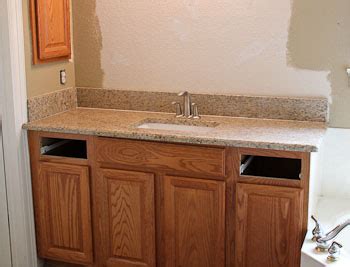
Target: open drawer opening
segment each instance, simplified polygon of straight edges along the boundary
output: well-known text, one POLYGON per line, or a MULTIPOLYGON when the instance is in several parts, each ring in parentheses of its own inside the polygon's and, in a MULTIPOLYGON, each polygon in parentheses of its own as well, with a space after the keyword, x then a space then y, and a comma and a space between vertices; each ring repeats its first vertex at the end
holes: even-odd
POLYGON ((302 163, 302 159, 284 158, 272 157, 260 156, 246 155, 242 155, 241 157, 240 176, 252 176, 272 178, 280 178, 285 179, 300 180, 302 163))
POLYGON ((85 140, 62 139, 58 138, 50 138, 45 137, 41 138, 41 145, 40 149, 41 155, 50 156, 66 157, 71 158, 87 159, 87 145, 85 140))

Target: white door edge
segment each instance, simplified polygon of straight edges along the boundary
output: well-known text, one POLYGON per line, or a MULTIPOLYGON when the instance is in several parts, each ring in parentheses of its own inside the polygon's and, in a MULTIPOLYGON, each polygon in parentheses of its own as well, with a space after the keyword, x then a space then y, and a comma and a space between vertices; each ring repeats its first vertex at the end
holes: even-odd
POLYGON ((25 62, 24 51, 22 4, 22 0, 0 0, 0 64, 2 64, 0 71, 0 96, 3 100, 2 113, 4 161, 6 176, 6 186, 8 205, 12 259, 12 267, 34 267, 38 266, 35 242, 34 220, 32 200, 31 185, 28 157, 28 149, 26 132, 22 130, 23 123, 27 122, 25 62))
MULTIPOLYGON (((0 124, 0 241, 1 239, 0 248, 0 261, 2 267, 11 267, 12 265, 11 254, 10 239, 9 222, 7 202, 7 196, 6 187, 5 174, 3 156, 2 133, 2 127, 0 124)), ((1 121, 1 114, 0 119, 1 121)))

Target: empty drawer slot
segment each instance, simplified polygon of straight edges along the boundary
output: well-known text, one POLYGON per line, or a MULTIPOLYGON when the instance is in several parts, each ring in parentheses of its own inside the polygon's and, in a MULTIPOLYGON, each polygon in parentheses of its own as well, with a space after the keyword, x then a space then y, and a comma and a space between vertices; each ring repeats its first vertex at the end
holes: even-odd
POLYGON ((72 158, 87 159, 87 145, 85 140, 60 139, 56 138, 45 138, 45 137, 41 139, 41 155, 50 156, 55 156, 72 158))
POLYGON ((278 178, 298 180, 300 179, 301 168, 302 164, 301 159, 282 158, 272 157, 258 156, 242 155, 241 160, 240 174, 244 176, 254 176, 261 177, 278 178))

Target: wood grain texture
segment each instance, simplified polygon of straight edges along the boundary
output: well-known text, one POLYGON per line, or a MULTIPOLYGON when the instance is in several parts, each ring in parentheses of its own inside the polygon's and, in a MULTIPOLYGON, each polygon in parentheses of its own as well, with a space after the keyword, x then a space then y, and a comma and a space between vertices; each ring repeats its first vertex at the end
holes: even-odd
POLYGON ((238 153, 241 155, 254 155, 258 156, 275 157, 286 158, 297 159, 301 159, 303 155, 306 152, 291 151, 271 150, 264 149, 246 148, 238 148, 238 153))
POLYGON ((71 47, 70 24, 70 0, 30 0, 31 16, 32 43, 33 49, 33 63, 37 64, 69 59, 71 56, 71 47))
POLYGON ((79 182, 80 178, 79 175, 55 172, 51 167, 44 175, 45 170, 42 167, 43 174, 42 178, 47 179, 48 195, 48 205, 49 209, 51 241, 53 246, 55 247, 67 249, 78 250, 78 251, 82 249, 82 242, 81 233, 79 226, 82 222, 81 214, 78 212, 79 208, 79 199, 80 191, 79 182))
POLYGON ((100 252, 103 256, 102 263, 107 266, 116 267, 123 266, 127 267, 136 266, 156 266, 155 257, 155 226, 154 193, 154 178, 153 174, 128 171, 100 169, 98 179, 102 179, 101 184, 101 195, 98 196, 98 207, 102 212, 102 231, 100 252))
POLYGON ((234 266, 235 258, 235 218, 236 200, 235 195, 236 191, 237 177, 235 174, 234 162, 237 148, 226 148, 226 171, 227 177, 225 181, 226 197, 225 211, 226 221, 226 233, 225 237, 226 241, 226 251, 225 255, 226 261, 226 266, 230 267, 234 266))
POLYGON ((164 179, 164 208, 161 213, 164 218, 163 232, 164 230, 164 266, 169 267, 200 267, 225 266, 225 182, 166 176, 164 179))
POLYGON ((261 266, 274 267, 297 267, 300 263, 300 254, 303 238, 302 234, 303 190, 281 187, 243 184, 237 184, 237 190, 236 201, 237 205, 236 220, 236 266, 249 267, 261 266))
POLYGON ((273 150, 253 149, 247 148, 238 148, 234 154, 234 172, 238 182, 242 183, 266 185, 286 187, 295 188, 301 188, 303 191, 303 198, 302 219, 302 238, 304 238, 306 234, 308 225, 308 217, 309 191, 310 169, 310 153, 304 152, 279 151, 273 150), (275 178, 269 179, 268 177, 244 176, 240 175, 239 166, 241 160, 245 155, 249 155, 264 156, 273 157, 288 158, 301 159, 301 173, 300 180, 277 179, 275 178))
POLYGON ((92 263, 93 259, 92 250, 91 216, 90 209, 90 195, 88 167, 68 165, 52 163, 39 163, 39 175, 32 178, 38 180, 36 183, 39 187, 34 199, 37 203, 35 211, 39 219, 37 226, 37 231, 41 232, 39 236, 39 255, 44 258, 60 260, 73 263, 92 263))
POLYGON ((308 224, 309 212, 308 210, 309 206, 309 201, 310 181, 310 157, 311 157, 310 153, 304 153, 302 159, 301 183, 301 189, 302 187, 304 193, 303 196, 303 208, 302 229, 302 234, 303 238, 306 236, 308 228, 308 224))
POLYGON ((203 147, 199 146, 181 145, 141 141, 136 141, 116 139, 98 138, 96 146, 97 160, 102 163, 112 163, 130 166, 134 166, 152 168, 156 170, 160 169, 168 173, 177 173, 185 175, 192 175, 194 174, 214 177, 221 177, 222 180, 225 175, 225 150, 221 148, 203 147))
MULTIPOLYGON (((307 228, 307 218, 310 154, 297 152, 273 151, 257 149, 225 148, 103 138, 91 136, 38 132, 29 132, 38 250, 41 257, 81 264, 79 251, 81 244, 78 232, 73 230, 83 216, 63 211, 78 209, 77 200, 80 185, 73 171, 65 172, 64 176, 50 175, 49 183, 43 183, 41 176, 41 164, 52 164, 58 166, 76 164, 75 168, 91 168, 91 191, 93 214, 94 244, 94 267, 175 266, 228 266, 266 266, 270 267, 281 266, 293 267, 299 264, 301 242, 307 228), (302 162, 301 179, 295 183, 286 182, 282 179, 271 179, 264 177, 240 177, 239 171, 240 157, 247 154, 274 157, 300 158, 302 162), (83 161, 56 157, 40 157, 40 137, 45 137, 87 140, 88 159, 83 161), (62 227, 53 234, 47 235, 47 220, 54 217, 53 228, 62 227), (54 248, 59 247, 61 252, 49 256, 45 255, 48 244, 54 248), (43 216, 47 206, 53 207, 51 216, 43 216), (66 196, 70 196, 71 201, 66 201, 66 196)), ((47 172, 54 170, 51 165, 47 172)))

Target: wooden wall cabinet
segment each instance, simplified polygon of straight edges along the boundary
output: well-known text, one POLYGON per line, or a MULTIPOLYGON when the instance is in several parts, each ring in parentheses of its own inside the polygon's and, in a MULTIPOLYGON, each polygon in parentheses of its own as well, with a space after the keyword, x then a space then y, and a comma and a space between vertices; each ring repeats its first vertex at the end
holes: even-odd
POLYGON ((66 60, 71 58, 70 7, 70 0, 30 0, 31 14, 32 45, 33 53, 33 63, 38 64, 56 61, 66 60))

